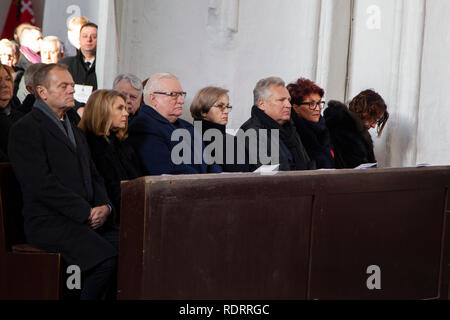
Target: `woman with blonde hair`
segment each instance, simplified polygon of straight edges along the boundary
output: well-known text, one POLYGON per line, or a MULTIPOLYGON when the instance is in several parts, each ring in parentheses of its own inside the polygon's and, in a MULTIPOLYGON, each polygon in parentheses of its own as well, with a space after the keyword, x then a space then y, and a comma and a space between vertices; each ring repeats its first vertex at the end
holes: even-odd
POLYGON ((121 194, 120 185, 121 180, 129 180, 137 178, 143 175, 140 162, 133 149, 126 141, 127 136, 128 118, 128 113, 124 96, 118 92, 113 90, 96 90, 89 98, 85 107, 84 114, 79 126, 85 133, 91 151, 91 155, 96 167, 104 179, 108 195, 113 204, 116 213, 114 216, 115 223, 119 223, 120 198, 121 194))
POLYGON ((12 125, 20 119, 24 114, 19 111, 20 103, 16 97, 14 97, 14 69, 8 65, 0 64, 0 162, 4 162, 8 161, 7 154, 7 148, 9 132, 12 125))

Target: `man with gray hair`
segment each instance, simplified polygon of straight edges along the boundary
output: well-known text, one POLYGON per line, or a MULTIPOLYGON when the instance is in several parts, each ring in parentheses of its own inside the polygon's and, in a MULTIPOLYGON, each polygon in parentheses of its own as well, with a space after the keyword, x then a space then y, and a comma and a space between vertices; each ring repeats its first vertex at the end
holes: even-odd
POLYGON ((115 79, 113 83, 113 89, 123 94, 126 98, 127 112, 128 110, 129 115, 128 119, 129 123, 136 117, 139 111, 142 101, 142 93, 143 91, 142 82, 139 78, 132 74, 119 74, 115 79))
POLYGON ((221 168, 216 164, 208 165, 203 161, 203 151, 204 147, 200 137, 199 148, 194 148, 194 127, 188 122, 179 118, 182 114, 185 94, 177 77, 170 73, 157 73, 150 77, 144 89, 144 104, 139 113, 130 125, 128 140, 139 156, 146 175, 214 173, 221 172, 221 168), (182 141, 181 145, 187 145, 187 149, 182 149, 183 156, 179 157, 180 153, 173 152, 179 147, 180 141, 172 140, 174 134, 176 130, 181 134, 181 138, 187 137, 186 141, 182 141))
POLYGON ((53 63, 57 63, 63 58, 64 54, 64 46, 58 37, 54 36, 46 36, 41 43, 41 62, 47 64, 53 63))
POLYGON ((304 147, 293 123, 290 118, 291 114, 290 94, 286 88, 283 80, 277 77, 270 77, 259 80, 253 91, 254 97, 254 104, 251 111, 251 117, 240 127, 244 132, 253 131, 256 133, 256 143, 250 144, 246 139, 245 150, 245 160, 249 167, 249 171, 253 171, 263 164, 280 164, 278 169, 284 171, 314 169, 316 165, 310 159, 304 147), (258 151, 254 154, 256 158, 255 164, 250 161, 252 157, 251 153, 252 148, 258 151), (263 153, 272 161, 269 163, 265 163, 261 158, 263 153), (278 152, 278 159, 273 159, 272 153, 276 154, 278 152), (265 153, 260 151, 263 147, 266 147, 265 153), (272 146, 278 150, 271 150, 272 146))

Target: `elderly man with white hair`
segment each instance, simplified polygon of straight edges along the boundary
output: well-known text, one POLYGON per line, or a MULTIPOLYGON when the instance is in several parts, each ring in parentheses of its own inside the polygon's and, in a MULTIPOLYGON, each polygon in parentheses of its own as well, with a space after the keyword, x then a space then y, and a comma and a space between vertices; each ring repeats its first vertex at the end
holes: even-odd
POLYGON ((177 77, 170 73, 157 73, 150 77, 144 89, 144 104, 138 114, 129 127, 129 136, 128 140, 140 158, 146 175, 177 174, 218 173, 222 171, 218 165, 208 165, 204 162, 202 154, 204 146, 200 140, 199 144, 200 148, 194 148, 194 127, 188 122, 178 118, 182 115, 185 93, 177 77), (174 149, 179 143, 185 143, 188 147, 183 150, 182 162, 178 157, 174 149), (173 134, 178 128, 181 136, 186 137, 188 141, 172 141, 173 134), (190 156, 185 157, 188 153, 190 156))
POLYGON ((64 46, 58 37, 54 36, 46 36, 41 43, 41 62, 47 64, 53 63, 57 63, 63 58, 64 54, 64 46))

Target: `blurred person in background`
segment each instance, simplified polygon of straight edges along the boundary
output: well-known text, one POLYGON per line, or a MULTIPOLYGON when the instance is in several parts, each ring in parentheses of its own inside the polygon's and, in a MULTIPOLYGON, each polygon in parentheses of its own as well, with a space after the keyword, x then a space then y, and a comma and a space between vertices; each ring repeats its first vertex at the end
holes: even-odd
POLYGON ((80 48, 80 41, 79 43, 80 31, 81 27, 89 22, 89 21, 86 17, 82 16, 76 16, 71 19, 68 24, 68 30, 67 34, 69 43, 65 46, 66 51, 65 54, 67 56, 75 56, 80 48))
POLYGON ((14 42, 7 39, 1 39, 0 42, 0 63, 7 65, 11 67, 16 71, 16 69, 15 69, 19 59, 19 53, 20 53, 18 45, 14 42))
POLYGON ((24 114, 18 110, 20 103, 17 98, 15 98, 13 94, 14 80, 14 71, 11 67, 6 65, 0 64, 0 150, 3 155, 7 155, 8 139, 10 130, 13 124, 23 117, 24 114))
POLYGON ((41 62, 47 64, 54 63, 58 63, 64 56, 64 47, 62 43, 58 37, 54 36, 46 36, 41 43, 41 49, 40 53, 41 57, 41 62))

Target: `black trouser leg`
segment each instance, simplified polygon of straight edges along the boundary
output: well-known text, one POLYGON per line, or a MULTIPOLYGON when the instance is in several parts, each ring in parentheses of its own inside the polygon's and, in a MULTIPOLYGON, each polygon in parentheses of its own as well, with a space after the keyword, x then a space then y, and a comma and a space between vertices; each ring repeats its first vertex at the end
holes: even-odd
POLYGON ((90 270, 85 273, 83 282, 82 284, 80 300, 99 300, 104 297, 107 291, 110 286, 114 285, 117 274, 117 257, 112 257, 105 260, 90 270))

